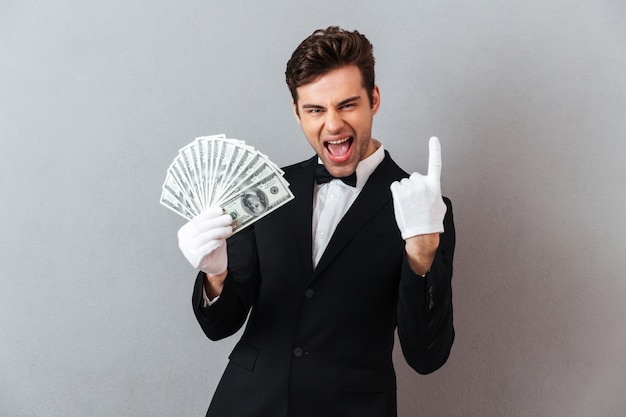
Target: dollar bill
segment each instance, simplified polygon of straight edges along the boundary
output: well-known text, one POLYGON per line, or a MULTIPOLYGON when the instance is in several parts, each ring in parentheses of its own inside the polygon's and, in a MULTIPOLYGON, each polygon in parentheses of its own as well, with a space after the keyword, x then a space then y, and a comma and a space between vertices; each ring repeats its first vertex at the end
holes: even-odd
POLYGON ((222 198, 215 202, 215 205, 220 205, 229 200, 232 196, 237 195, 242 191, 250 187, 260 180, 276 173, 272 166, 262 162, 260 163, 255 163, 251 169, 244 172, 237 179, 237 181, 231 184, 226 192, 224 192, 222 198))
POLYGON ((194 219, 195 215, 191 212, 186 204, 182 202, 169 192, 163 188, 161 196, 161 204, 188 220, 194 219))
POLYGON ((195 216, 202 211, 201 201, 196 195, 193 190, 193 186, 187 178, 180 165, 177 161, 174 161, 169 168, 163 188, 170 187, 172 192, 176 195, 184 199, 189 206, 192 207, 192 211, 195 216))
POLYGON ((180 159, 178 159, 180 170, 190 186, 188 188, 193 197, 199 204, 201 210, 205 209, 204 203, 206 202, 202 185, 202 181, 200 161, 197 158, 196 146, 192 143, 179 150, 180 159))
POLYGON ((293 199, 294 197, 286 184, 278 173, 273 173, 241 192, 222 205, 223 210, 233 218, 232 228, 234 234, 251 224, 269 214, 293 199))

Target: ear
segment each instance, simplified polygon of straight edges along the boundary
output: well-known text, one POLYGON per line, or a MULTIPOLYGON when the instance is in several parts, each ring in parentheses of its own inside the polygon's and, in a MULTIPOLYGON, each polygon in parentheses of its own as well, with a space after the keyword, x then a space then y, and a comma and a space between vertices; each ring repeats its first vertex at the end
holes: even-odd
POLYGON ((372 92, 372 113, 374 116, 377 112, 380 106, 380 100, 381 100, 379 87, 376 84, 372 92))
POLYGON ((292 102, 292 107, 294 115, 295 118, 299 125, 301 122, 297 106, 297 104, 293 99, 292 102))

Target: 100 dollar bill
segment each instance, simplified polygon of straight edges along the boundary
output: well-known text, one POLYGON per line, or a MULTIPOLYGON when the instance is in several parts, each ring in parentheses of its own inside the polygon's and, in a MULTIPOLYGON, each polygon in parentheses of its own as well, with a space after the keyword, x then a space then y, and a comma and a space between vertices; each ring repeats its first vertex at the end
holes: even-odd
POLYGON ((289 184, 278 174, 274 172, 242 191, 222 205, 223 210, 233 218, 232 226, 234 234, 277 209, 295 198, 288 187, 289 184))

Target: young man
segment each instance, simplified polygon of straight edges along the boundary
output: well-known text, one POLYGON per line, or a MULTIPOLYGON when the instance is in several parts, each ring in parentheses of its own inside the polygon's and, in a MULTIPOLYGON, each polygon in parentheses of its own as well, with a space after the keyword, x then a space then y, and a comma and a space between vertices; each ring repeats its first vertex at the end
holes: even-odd
POLYGON ((374 81, 374 59, 370 42, 361 34, 332 27, 314 32, 297 47, 287 65, 286 78, 292 95, 294 115, 317 156, 283 169, 295 199, 231 238, 231 218, 216 207, 207 210, 179 230, 179 246, 192 265, 200 270, 193 293, 193 309, 203 330, 214 341, 238 332, 250 313, 244 334, 230 355, 230 360, 206 416, 378 417, 396 415, 396 380, 391 357, 396 327, 405 359, 419 374, 434 372, 447 361, 454 338, 451 285, 455 233, 450 202, 441 196, 440 183, 441 158, 438 139, 431 138, 428 175, 409 175, 394 163, 379 141, 371 137, 372 121, 380 106, 380 92, 374 81))

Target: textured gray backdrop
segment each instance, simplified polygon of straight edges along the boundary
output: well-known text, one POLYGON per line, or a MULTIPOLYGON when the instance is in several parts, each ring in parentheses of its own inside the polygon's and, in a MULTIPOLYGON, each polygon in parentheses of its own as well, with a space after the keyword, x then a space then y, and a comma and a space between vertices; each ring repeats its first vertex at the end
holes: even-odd
POLYGON ((221 132, 247 141, 284 165, 313 155, 291 114, 290 99, 283 80, 284 64, 297 43, 316 28, 335 24, 362 31, 374 42, 382 101, 374 132, 406 170, 426 170, 428 137, 438 134, 443 146, 443 192, 453 200, 459 237, 454 286, 457 340, 448 364, 432 376, 418 376, 397 356, 400 416, 489 416, 620 417, 626 415, 626 243, 626 168, 626 3, 621 0, 531 0, 523 2, 489 0, 319 1, 70 1, 0 0, 0 219, 0 417, 203 416, 235 339, 213 344, 204 338, 193 317, 189 301, 194 272, 177 249, 176 232, 184 221, 157 203, 166 169, 178 149, 198 136, 221 132))

